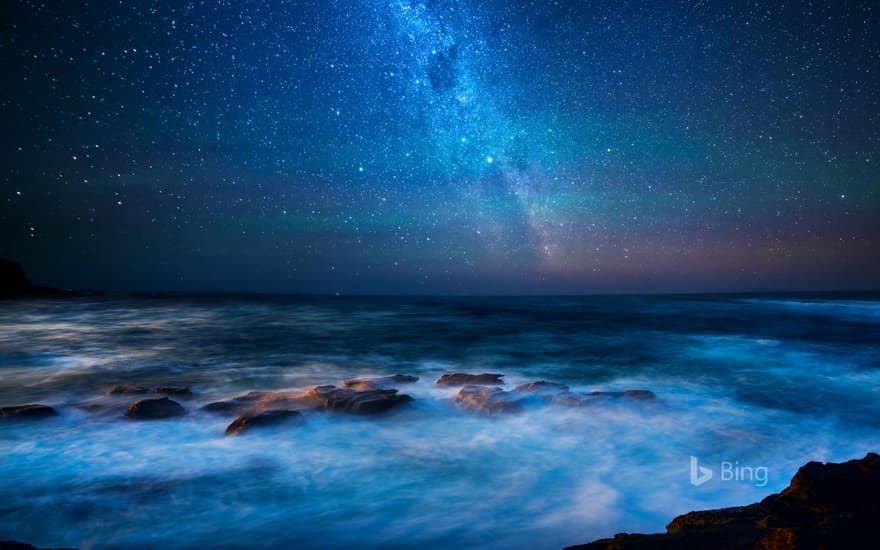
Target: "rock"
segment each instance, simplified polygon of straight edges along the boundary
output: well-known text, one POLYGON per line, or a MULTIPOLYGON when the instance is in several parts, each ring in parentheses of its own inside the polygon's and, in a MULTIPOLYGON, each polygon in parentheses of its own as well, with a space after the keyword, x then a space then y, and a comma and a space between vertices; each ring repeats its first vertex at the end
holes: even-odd
POLYGON ((21 298, 47 296, 60 296, 68 294, 65 291, 32 284, 19 264, 11 260, 0 258, 0 298, 21 298))
POLYGON ((201 410, 208 412, 242 414, 249 413, 253 414, 270 410, 281 410, 323 407, 323 401, 319 402, 307 391, 281 391, 277 392, 259 391, 251 391, 246 394, 234 397, 228 400, 213 402, 203 406, 201 410))
POLYGON ((562 392, 568 392, 570 388, 566 385, 542 380, 519 385, 512 391, 536 394, 554 394, 562 392))
POLYGON ((456 373, 452 374, 443 374, 436 382, 437 385, 446 386, 481 385, 501 385, 505 382, 502 380, 503 374, 497 374, 483 373, 478 375, 462 373, 456 373))
POLYGON ((148 398, 137 401, 128 406, 125 416, 131 419, 142 420, 165 419, 186 415, 185 409, 178 403, 166 397, 160 398, 148 398))
POLYGON ((225 435, 239 435, 254 428, 276 425, 293 421, 302 421, 302 415, 298 411, 292 410, 273 410, 260 413, 250 414, 245 414, 237 418, 226 428, 225 435))
POLYGON ((418 381, 419 377, 410 375, 394 374, 395 375, 373 378, 361 378, 346 380, 342 383, 345 387, 361 391, 379 389, 393 389, 397 384, 413 383, 418 381))
POLYGON ((191 396, 192 392, 189 387, 181 386, 158 386, 153 389, 154 392, 160 394, 182 396, 191 396))
POLYGON ((513 397, 513 392, 507 392, 500 388, 496 387, 472 386, 466 386, 457 393, 456 402, 468 409, 479 412, 498 413, 505 413, 522 411, 523 406, 521 400, 513 397))
POLYGON ((38 404, 27 404, 25 405, 9 406, 0 408, 0 418, 15 419, 43 419, 59 415, 58 412, 53 408, 46 405, 38 404))
POLYGON ((74 550, 72 549, 40 549, 29 544, 13 541, 0 541, 0 550, 74 550))
POLYGON ((841 463, 827 463, 811 462, 800 468, 788 487, 780 493, 771 495, 760 502, 746 506, 688 513, 677 517, 668 525, 666 533, 649 535, 618 534, 612 539, 602 539, 585 545, 568 547, 572 549, 622 549, 647 550, 677 548, 761 549, 767 550, 778 549, 861 548, 868 541, 880 541, 880 454, 868 453, 864 458, 841 463))
POLYGON ((147 387, 134 385, 122 384, 107 387, 104 392, 108 395, 130 395, 154 393, 159 394, 183 396, 189 396, 193 394, 188 387, 180 386, 159 386, 151 389, 147 387))
POLYGON ((150 393, 150 389, 146 387, 123 384, 111 386, 105 389, 105 393, 109 395, 118 395, 141 394, 145 394, 150 393))
POLYGON ((344 412, 355 414, 373 414, 385 412, 399 405, 413 400, 411 396, 399 393, 394 389, 384 389, 360 391, 328 385, 313 387, 308 393, 322 404, 327 411, 344 412))

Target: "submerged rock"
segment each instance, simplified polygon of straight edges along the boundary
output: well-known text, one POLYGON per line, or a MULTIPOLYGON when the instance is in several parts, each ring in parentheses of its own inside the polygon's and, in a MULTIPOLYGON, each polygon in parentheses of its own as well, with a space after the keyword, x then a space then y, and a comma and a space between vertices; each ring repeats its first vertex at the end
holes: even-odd
POLYGON ((123 384, 111 386, 105 389, 105 393, 109 395, 118 395, 141 394, 145 394, 150 393, 150 389, 146 387, 123 384))
POLYGON ((315 386, 308 393, 322 404, 327 411, 344 412, 355 414, 373 414, 385 412, 401 404, 413 401, 411 396, 404 394, 398 394, 397 389, 382 389, 358 391, 347 388, 339 388, 331 385, 315 386))
POLYGON ((286 410, 294 408, 313 408, 324 404, 317 401, 306 391, 281 391, 277 392, 261 391, 252 391, 245 394, 226 400, 209 403, 200 409, 204 411, 216 413, 251 414, 272 410, 286 410))
POLYGON ((562 392, 568 392, 569 388, 567 385, 559 383, 542 380, 519 385, 512 391, 536 394, 546 394, 544 393, 554 394, 562 392))
POLYGON ((437 385, 446 386, 481 385, 501 385, 505 383, 501 378, 505 375, 501 374, 484 373, 480 374, 454 373, 452 374, 443 374, 436 382, 437 385))
POLYGON ((237 418, 226 428, 225 435, 239 435, 254 428, 270 426, 294 421, 298 422, 302 421, 302 416, 299 411, 291 410, 273 410, 260 413, 250 414, 245 414, 237 418))
POLYGON ((419 377, 410 375, 394 374, 394 375, 372 378, 360 378, 345 380, 342 384, 347 388, 363 391, 378 389, 392 389, 399 384, 413 383, 418 381, 419 377))
POLYGON ((59 415, 58 412, 53 408, 49 406, 40 404, 24 404, 26 405, 9 406, 0 408, 0 418, 17 419, 43 419, 59 415))
POLYGON ((182 386, 160 386, 153 388, 142 386, 123 384, 110 386, 106 388, 104 393, 108 395, 133 395, 154 393, 159 394, 183 396, 188 396, 193 394, 188 387, 182 386))
POLYGON ((166 419, 185 415, 186 411, 180 404, 166 397, 159 398, 149 398, 140 400, 129 405, 124 415, 130 419, 143 420, 166 419))
POLYGON ((478 412, 501 413, 517 412, 522 410, 523 406, 521 399, 516 398, 514 393, 505 391, 497 387, 473 386, 466 386, 457 393, 456 402, 466 408, 478 412))
POLYGON ((827 463, 811 462, 800 468, 788 488, 757 503, 746 506, 688 513, 677 517, 668 526, 665 534, 617 534, 611 539, 601 539, 585 545, 568 547, 572 549, 611 550, 627 549, 650 550, 677 548, 766 549, 867 548, 870 541, 880 541, 880 454, 868 453, 864 458, 841 463, 827 463))

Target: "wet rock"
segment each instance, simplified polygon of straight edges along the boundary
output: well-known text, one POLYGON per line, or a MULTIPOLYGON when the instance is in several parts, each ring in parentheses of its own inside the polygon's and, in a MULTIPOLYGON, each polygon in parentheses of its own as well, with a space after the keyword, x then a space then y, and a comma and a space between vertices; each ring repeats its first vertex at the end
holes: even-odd
POLYGON ((159 386, 154 388, 150 388, 143 386, 123 384, 106 387, 104 393, 108 395, 134 395, 154 393, 159 394, 182 396, 189 396, 193 394, 188 387, 182 386, 159 386))
POLYGON ((58 412, 53 408, 46 405, 38 404, 24 404, 26 405, 9 406, 0 408, 0 418, 13 419, 43 419, 59 415, 58 412))
POLYGON ((501 378, 505 375, 487 373, 477 374, 456 373, 452 374, 443 374, 436 382, 437 385, 446 386, 481 385, 501 385, 505 383, 501 378))
POLYGON ((260 413, 249 414, 245 414, 237 418, 226 428, 225 435, 239 435, 254 428, 270 426, 291 422, 302 422, 302 416, 300 412, 293 410, 273 410, 260 413))
POLYGON ((380 389, 393 389, 396 385, 417 382, 419 377, 410 375, 394 374, 394 375, 372 378, 361 378, 346 380, 342 384, 347 388, 362 391, 380 389))
POLYGON ((466 386, 457 393, 456 402, 467 409, 478 412, 497 413, 508 413, 521 411, 523 407, 522 400, 515 397, 515 393, 506 391, 497 387, 473 386, 466 386))
POLYGON ((226 400, 209 403, 201 408, 204 412, 242 414, 248 413, 252 414, 272 410, 281 410, 323 407, 323 402, 319 402, 307 391, 281 391, 277 392, 259 391, 252 391, 245 394, 226 400))
POLYGON ((603 539, 569 549, 620 549, 649 550, 679 548, 764 549, 864 548, 866 541, 880 540, 880 464, 880 454, 868 453, 864 458, 841 463, 827 463, 811 462, 800 468, 788 488, 757 503, 746 506, 688 513, 677 517, 668 525, 666 533, 649 535, 631 534, 617 534, 613 539, 603 539))
POLYGON ((394 389, 383 389, 360 391, 328 385, 313 387, 308 393, 322 404, 327 411, 340 412, 345 412, 353 414, 375 414, 385 412, 401 404, 413 401, 411 396, 399 393, 394 389))
POLYGON ((165 419, 182 416, 186 414, 185 409, 178 403, 166 397, 159 398, 149 398, 140 400, 129 405, 124 415, 130 419, 143 420, 165 419))
POLYGON ((555 394, 569 391, 569 387, 564 384, 546 381, 542 380, 519 385, 512 391, 535 394, 555 394))
POLYGON ((110 386, 104 390, 107 395, 119 395, 142 394, 150 393, 150 389, 146 387, 131 385, 122 384, 110 386))

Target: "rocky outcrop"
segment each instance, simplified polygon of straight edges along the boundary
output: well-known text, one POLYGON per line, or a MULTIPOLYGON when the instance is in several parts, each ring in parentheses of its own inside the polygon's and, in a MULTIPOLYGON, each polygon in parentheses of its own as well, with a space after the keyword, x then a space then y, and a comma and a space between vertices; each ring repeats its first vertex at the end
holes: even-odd
POLYGON ((49 406, 40 404, 27 404, 23 405, 9 406, 0 408, 0 418, 9 419, 25 419, 32 420, 49 418, 58 415, 58 412, 53 408, 49 406))
POLYGON ((638 389, 619 391, 593 391, 588 393, 572 392, 567 385, 542 380, 519 385, 512 392, 529 397, 531 401, 556 404, 566 406, 585 406, 599 403, 606 400, 615 399, 620 399, 638 401, 647 401, 656 398, 655 394, 648 390, 638 389))
POLYGON ((517 398, 513 392, 508 392, 496 386, 466 386, 457 393, 456 402, 461 406, 472 411, 488 413, 508 413, 521 411, 523 408, 522 400, 517 398))
POLYGON ((51 549, 45 548, 41 549, 33 546, 29 544, 13 541, 0 541, 0 550, 74 550, 72 549, 51 549))
POLYGON ((35 285, 28 279, 20 265, 10 260, 6 259, 0 258, 0 298, 25 298, 33 296, 37 297, 44 296, 57 296, 66 294, 65 292, 57 289, 35 285))
POLYGON ((128 406, 125 416, 131 419, 138 420, 152 420, 165 419, 182 416, 186 414, 185 409, 178 403, 165 396, 160 398, 148 398, 137 401, 128 406))
POLYGON ((724 550, 755 549, 771 550, 778 549, 868 548, 880 538, 880 454, 870 453, 862 459, 839 463, 811 462, 800 468, 788 487, 780 493, 771 495, 760 502, 746 506, 688 513, 677 517, 668 525, 666 534, 619 534, 611 539, 602 539, 585 545, 568 547, 572 549, 609 550, 653 550, 677 548, 715 548, 724 550))
POLYGON ((397 389, 389 389, 358 391, 347 388, 340 388, 330 385, 313 387, 308 393, 322 404, 327 411, 336 412, 344 412, 354 414, 375 414, 389 411, 396 406, 413 401, 411 396, 404 394, 398 394, 397 389))
POLYGON ((420 379, 416 376, 396 374, 393 375, 373 378, 360 378, 345 380, 342 385, 348 388, 361 391, 380 389, 394 389, 395 386, 400 384, 415 383, 420 379))
POLYGON ((273 410, 286 410, 323 407, 323 403, 310 394, 309 391, 279 391, 275 392, 263 391, 252 391, 245 394, 237 396, 227 400, 213 402, 203 406, 201 410, 206 412, 240 414, 248 413, 253 414, 273 410))
POLYGON ((567 385, 559 383, 541 380, 520 385, 515 387, 513 391, 525 393, 540 394, 550 393, 551 394, 556 394, 562 392, 568 392, 569 388, 567 385))
POLYGON ((487 385, 501 385, 505 382, 502 380, 503 374, 496 374, 486 373, 478 374, 454 373, 452 374, 444 374, 436 381, 436 385, 443 386, 487 385))
POLYGON ((225 431, 226 435, 240 435, 245 432, 257 428, 278 425, 291 422, 301 422, 303 419, 300 412, 293 410, 273 410, 260 413, 242 415, 237 418, 227 427, 225 431))

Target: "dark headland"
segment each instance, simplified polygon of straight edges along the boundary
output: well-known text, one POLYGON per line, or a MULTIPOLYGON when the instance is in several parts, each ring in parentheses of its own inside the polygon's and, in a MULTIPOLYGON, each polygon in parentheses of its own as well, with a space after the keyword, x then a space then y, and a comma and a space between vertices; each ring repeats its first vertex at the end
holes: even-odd
POLYGON ((62 296, 70 294, 67 291, 33 284, 28 278, 20 265, 12 260, 0 258, 0 299, 13 298, 45 297, 62 296))
POLYGON ((776 550, 789 549, 841 549, 876 548, 880 537, 880 454, 868 453, 864 458, 840 463, 811 462, 800 468, 786 489, 751 505, 713 510, 692 512, 676 517, 662 534, 634 534, 620 533, 609 539, 601 539, 588 544, 569 547, 565 550, 642 550, 701 549, 733 550, 748 549, 776 550))

